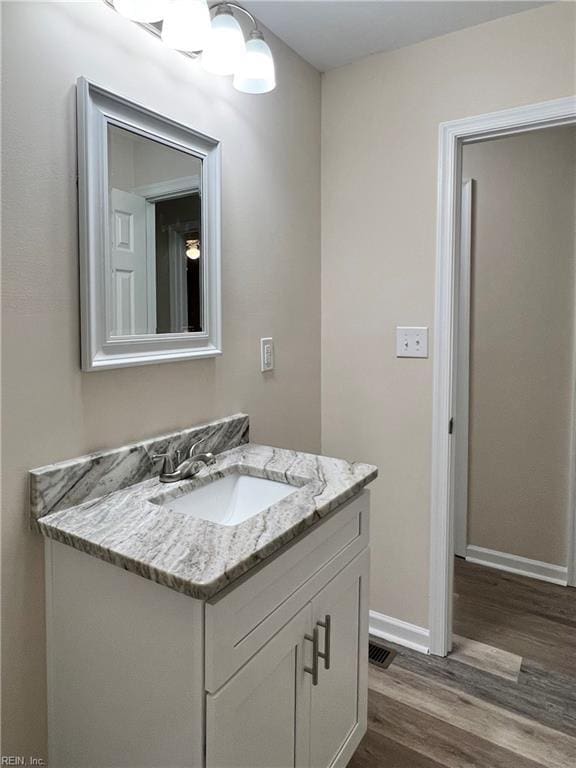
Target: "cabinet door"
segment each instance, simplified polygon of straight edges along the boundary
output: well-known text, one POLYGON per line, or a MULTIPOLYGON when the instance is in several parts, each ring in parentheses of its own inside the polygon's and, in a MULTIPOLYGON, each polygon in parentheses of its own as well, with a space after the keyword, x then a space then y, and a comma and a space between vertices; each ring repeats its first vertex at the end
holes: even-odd
POLYGON ((320 658, 320 664, 318 685, 312 688, 310 739, 310 768, 339 768, 346 765, 366 731, 367 713, 368 615, 367 595, 369 575, 369 551, 365 550, 324 588, 313 601, 313 625, 319 628, 319 652, 329 658, 320 658))
POLYGON ((206 698, 206 768, 302 768, 308 765, 310 702, 310 676, 303 668, 310 665, 311 648, 304 636, 310 633, 311 619, 311 606, 307 605, 270 640, 236 675, 214 694, 208 694, 206 698))

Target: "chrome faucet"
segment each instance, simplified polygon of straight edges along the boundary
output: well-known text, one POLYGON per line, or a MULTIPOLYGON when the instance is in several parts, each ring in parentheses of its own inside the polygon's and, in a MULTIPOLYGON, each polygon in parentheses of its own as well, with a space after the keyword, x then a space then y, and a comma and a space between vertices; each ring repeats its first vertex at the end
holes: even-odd
POLYGON ((163 483, 171 483, 194 477, 201 470, 203 466, 214 464, 216 460, 212 453, 196 453, 197 447, 204 441, 202 440, 193 444, 188 453, 187 457, 182 460, 182 451, 177 450, 174 455, 169 453, 161 454, 155 454, 151 457, 153 461, 163 459, 163 464, 159 477, 159 481, 163 483))

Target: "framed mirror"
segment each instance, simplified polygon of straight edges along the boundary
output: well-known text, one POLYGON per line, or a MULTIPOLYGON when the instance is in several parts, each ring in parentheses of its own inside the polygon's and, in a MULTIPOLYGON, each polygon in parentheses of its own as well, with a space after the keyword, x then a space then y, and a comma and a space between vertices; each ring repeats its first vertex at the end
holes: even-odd
POLYGON ((77 83, 82 357, 82 367, 85 371, 221 355, 220 228, 220 142, 94 85, 83 77, 77 83))

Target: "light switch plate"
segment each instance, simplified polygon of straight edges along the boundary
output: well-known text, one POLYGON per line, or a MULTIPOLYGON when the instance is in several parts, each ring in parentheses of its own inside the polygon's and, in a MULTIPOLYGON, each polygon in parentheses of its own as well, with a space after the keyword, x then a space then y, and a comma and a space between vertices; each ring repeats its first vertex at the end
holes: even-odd
POLYGON ((406 358, 428 358, 428 327, 396 327, 396 356, 406 358))
POLYGON ((274 370, 274 352, 273 339, 269 337, 267 338, 261 338, 261 371, 266 372, 274 370))

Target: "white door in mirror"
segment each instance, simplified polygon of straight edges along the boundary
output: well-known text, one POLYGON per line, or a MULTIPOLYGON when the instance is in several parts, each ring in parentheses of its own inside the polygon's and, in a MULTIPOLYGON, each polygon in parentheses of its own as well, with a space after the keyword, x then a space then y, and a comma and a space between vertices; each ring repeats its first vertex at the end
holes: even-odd
POLYGON ((396 327, 396 356, 407 358, 428 358, 428 327, 396 327))
POLYGON ((112 188, 111 193, 112 219, 112 229, 110 261, 111 273, 111 335, 116 336, 155 333, 148 310, 148 296, 149 268, 146 252, 146 200, 138 195, 112 188))
POLYGON ((265 372, 274 370, 274 353, 273 338, 261 338, 261 371, 265 372))

